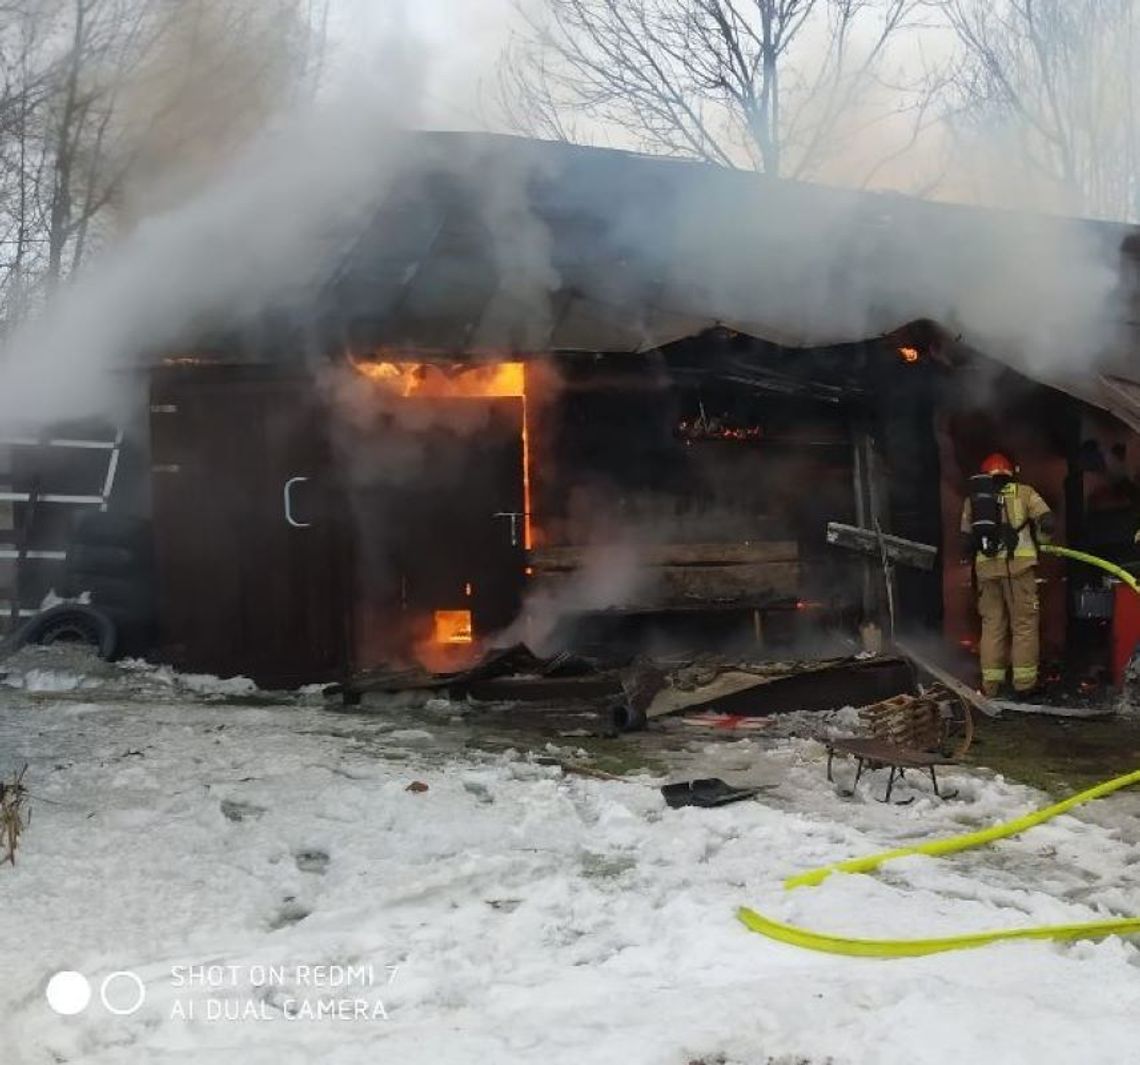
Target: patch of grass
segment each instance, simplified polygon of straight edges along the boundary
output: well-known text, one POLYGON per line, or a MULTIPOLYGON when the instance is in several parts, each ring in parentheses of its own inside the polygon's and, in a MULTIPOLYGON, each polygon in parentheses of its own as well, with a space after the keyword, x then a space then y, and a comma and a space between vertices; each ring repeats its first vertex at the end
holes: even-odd
POLYGON ((588 763, 591 767, 605 772, 623 776, 643 772, 659 776, 668 774, 670 768, 662 759, 637 742, 637 733, 615 738, 585 737, 555 742, 587 751, 589 758, 588 763))
POLYGON ((644 772, 659 776, 668 774, 669 768, 666 762, 637 742, 637 733, 612 738, 593 736, 562 736, 549 732, 534 732, 499 728, 491 733, 476 732, 466 743, 467 748, 496 753, 509 749, 538 756, 549 756, 548 744, 552 744, 565 753, 561 756, 565 761, 617 776, 624 776, 644 772), (586 758, 580 758, 566 752, 585 750, 586 758))
POLYGON ((967 763, 988 767, 1008 777, 1060 797, 1140 767, 1140 722, 1119 719, 1094 721, 1008 714, 1001 719, 979 721, 975 741, 966 758, 967 763))

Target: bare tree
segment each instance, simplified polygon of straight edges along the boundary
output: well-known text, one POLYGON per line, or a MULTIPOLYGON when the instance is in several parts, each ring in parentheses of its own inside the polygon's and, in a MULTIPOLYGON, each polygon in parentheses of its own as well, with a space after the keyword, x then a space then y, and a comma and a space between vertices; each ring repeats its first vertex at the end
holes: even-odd
POLYGON ((45 186, 46 158, 43 149, 41 117, 53 93, 58 73, 57 66, 44 60, 44 36, 49 21, 31 0, 11 0, 0 7, 0 66, 4 85, 0 98, 0 304, 4 327, 11 327, 25 315, 34 278, 42 271, 43 253, 48 242, 43 233, 42 190, 45 186))
POLYGON ((57 99, 52 110, 47 148, 52 179, 48 209, 48 259, 46 279, 50 287, 58 284, 64 272, 64 258, 70 250, 73 268, 82 261, 92 220, 113 195, 114 183, 105 172, 104 163, 116 113, 116 95, 129 74, 162 30, 154 24, 158 0, 70 0, 70 46, 62 57, 57 99))
POLYGON ((517 8, 524 28, 501 59, 498 98, 512 125, 532 135, 581 140, 581 120, 614 126, 649 150, 695 157, 726 166, 750 166, 778 176, 808 177, 875 119, 873 95, 890 96, 888 109, 915 106, 897 86, 885 83, 889 46, 924 6, 920 0, 549 0, 542 15, 523 3, 517 8))
POLYGON ((82 265, 91 248, 119 228, 187 193, 277 109, 297 104, 297 95, 315 93, 323 55, 328 0, 0 0, 0 317, 9 328, 43 296, 82 265), (149 196, 160 185, 162 195, 149 196))
POLYGON ((1022 169, 1026 176, 1050 184, 1057 192, 1058 206, 1066 210, 1119 219, 1140 219, 1140 152, 1140 121, 1135 100, 1140 87, 1140 0, 938 0, 962 47, 963 56, 950 83, 950 121, 957 137, 1003 146, 1008 166, 1022 169))

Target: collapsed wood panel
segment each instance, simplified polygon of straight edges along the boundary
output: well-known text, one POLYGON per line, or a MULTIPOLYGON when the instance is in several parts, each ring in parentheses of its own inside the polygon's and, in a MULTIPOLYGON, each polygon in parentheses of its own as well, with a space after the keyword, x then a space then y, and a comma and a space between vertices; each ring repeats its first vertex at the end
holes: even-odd
MULTIPOLYGON (((763 542, 721 543, 650 544, 637 547, 639 564, 645 566, 666 566, 762 564, 780 562, 798 561, 798 547, 795 541, 761 541, 763 542)), ((579 568, 597 548, 578 546, 537 547, 528 554, 531 566, 544 571, 569 570, 579 568)))
MULTIPOLYGON (((798 598, 801 573, 796 542, 789 541, 761 543, 648 545, 637 549, 635 562, 631 560, 632 572, 623 573, 620 590, 616 582, 610 608, 620 610, 660 610, 726 606, 759 607, 798 598)), ((605 548, 568 547, 541 548, 530 552, 531 588, 552 594, 571 593, 575 582, 583 579, 592 557, 602 558, 605 548)))
POLYGON ((753 717, 795 711, 824 711, 850 704, 868 704, 914 690, 913 670, 905 660, 892 656, 877 656, 870 658, 845 658, 751 664, 729 664, 707 671, 703 667, 683 668, 670 676, 668 685, 656 693, 646 712, 650 719, 696 709, 710 712, 753 717), (690 687, 692 676, 700 679, 690 687))

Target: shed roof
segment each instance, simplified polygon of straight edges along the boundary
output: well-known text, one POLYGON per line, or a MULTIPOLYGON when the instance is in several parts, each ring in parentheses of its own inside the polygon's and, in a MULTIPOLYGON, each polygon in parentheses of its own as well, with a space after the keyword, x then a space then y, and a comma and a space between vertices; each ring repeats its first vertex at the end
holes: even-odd
POLYGON ((1128 226, 923 201, 896 194, 855 191, 787 181, 692 161, 487 134, 433 133, 410 135, 404 166, 367 227, 342 260, 324 295, 323 314, 337 318, 353 343, 449 353, 569 351, 642 352, 720 324, 793 348, 834 344, 888 334, 913 319, 933 319, 967 344, 1024 374, 1102 406, 1140 430, 1140 236, 1128 226))

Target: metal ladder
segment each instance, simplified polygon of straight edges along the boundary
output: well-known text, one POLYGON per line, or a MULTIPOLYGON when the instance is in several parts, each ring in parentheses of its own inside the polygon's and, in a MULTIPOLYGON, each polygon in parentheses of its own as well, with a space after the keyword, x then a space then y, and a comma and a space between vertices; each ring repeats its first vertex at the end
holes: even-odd
POLYGON ((58 563, 66 560, 67 550, 37 548, 32 541, 37 513, 41 506, 63 506, 94 507, 106 512, 118 472, 123 436, 121 429, 112 440, 75 439, 63 437, 22 437, 0 438, 0 634, 15 628, 22 619, 36 615, 42 608, 23 604, 21 595, 22 579, 26 565, 38 563, 58 563), (107 464, 99 492, 90 494, 62 494, 42 491, 39 473, 33 475, 27 491, 17 491, 14 482, 16 453, 22 449, 44 450, 61 449, 107 451, 107 464), (21 503, 24 509, 17 523, 17 507, 21 503))

